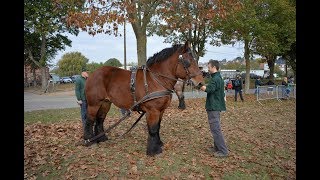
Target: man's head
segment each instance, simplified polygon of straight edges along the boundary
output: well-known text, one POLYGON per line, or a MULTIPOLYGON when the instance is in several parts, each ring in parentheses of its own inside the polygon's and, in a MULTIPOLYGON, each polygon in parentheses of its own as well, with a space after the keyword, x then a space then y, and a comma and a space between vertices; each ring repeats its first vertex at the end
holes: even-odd
POLYGON ((220 65, 218 61, 216 60, 209 60, 208 65, 208 70, 210 73, 214 73, 218 71, 220 67, 220 65))
POLYGON ((86 80, 89 76, 89 75, 85 69, 82 69, 82 71, 81 76, 85 78, 86 80))

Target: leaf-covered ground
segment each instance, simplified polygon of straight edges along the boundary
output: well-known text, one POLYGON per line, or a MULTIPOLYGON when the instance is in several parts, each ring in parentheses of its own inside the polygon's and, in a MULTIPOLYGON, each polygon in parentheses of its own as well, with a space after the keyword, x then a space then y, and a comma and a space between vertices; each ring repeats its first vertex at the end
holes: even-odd
MULTIPOLYGON (((232 96, 227 98, 227 111, 222 113, 221 125, 230 153, 229 157, 220 159, 213 156, 207 149, 212 143, 212 139, 207 121, 207 115, 204 107, 206 99, 186 99, 187 109, 183 111, 177 109, 178 101, 172 101, 171 105, 165 112, 161 125, 160 135, 164 143, 163 152, 155 157, 146 156, 147 129, 144 117, 133 130, 123 138, 116 138, 128 129, 139 115, 135 113, 108 134, 110 140, 90 147, 75 146, 75 143, 81 139, 82 133, 81 120, 77 118, 68 121, 43 123, 40 119, 35 123, 26 123, 24 133, 24 179, 155 179, 269 179, 296 179, 296 100, 288 100, 280 102, 276 100, 263 101, 261 106, 252 95, 245 95, 245 102, 233 102, 232 96)), ((116 121, 118 116, 108 116, 104 124, 107 128, 116 121)))

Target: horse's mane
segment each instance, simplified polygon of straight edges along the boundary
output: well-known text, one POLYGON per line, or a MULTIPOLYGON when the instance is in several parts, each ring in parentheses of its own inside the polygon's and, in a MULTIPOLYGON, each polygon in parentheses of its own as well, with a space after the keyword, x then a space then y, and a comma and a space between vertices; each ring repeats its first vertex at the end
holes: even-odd
POLYGON ((149 57, 146 63, 147 67, 149 67, 156 63, 161 62, 167 59, 181 47, 182 47, 182 44, 176 44, 169 48, 166 48, 159 52, 154 54, 152 57, 149 57))

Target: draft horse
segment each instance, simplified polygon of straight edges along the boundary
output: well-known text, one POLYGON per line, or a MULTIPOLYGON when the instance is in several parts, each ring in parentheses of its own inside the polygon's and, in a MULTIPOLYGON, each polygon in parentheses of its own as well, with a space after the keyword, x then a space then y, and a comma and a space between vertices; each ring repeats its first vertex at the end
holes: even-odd
MULTIPOLYGON (((147 60, 146 65, 138 68, 135 72, 135 80, 132 84, 132 71, 121 69, 116 67, 106 66, 100 68, 93 72, 87 80, 85 89, 88 107, 86 123, 84 127, 84 140, 87 140, 104 131, 103 123, 112 103, 119 108, 128 109, 135 111, 145 112, 148 130, 147 149, 146 154, 152 156, 161 153, 163 144, 160 138, 159 130, 161 121, 165 110, 171 103, 173 89, 178 79, 189 80, 196 86, 200 87, 203 83, 203 79, 202 74, 194 58, 188 42, 184 44, 177 44, 165 49, 155 54, 147 60), (134 87, 130 86, 134 84, 134 87)), ((109 138, 104 134, 87 146, 91 145, 92 143, 105 141, 109 138)))

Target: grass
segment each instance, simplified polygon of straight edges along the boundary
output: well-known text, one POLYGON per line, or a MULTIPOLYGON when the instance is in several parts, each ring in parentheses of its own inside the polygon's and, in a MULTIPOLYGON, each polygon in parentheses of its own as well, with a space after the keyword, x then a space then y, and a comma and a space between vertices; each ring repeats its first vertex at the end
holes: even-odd
MULTIPOLYGON (((54 86, 50 85, 48 89, 48 92, 47 93, 57 92, 61 92, 74 90, 75 86, 75 84, 73 83, 67 83, 65 84, 55 84, 54 86)), ((43 89, 42 91, 41 86, 32 86, 28 87, 25 87, 24 90, 26 92, 31 92, 37 94, 44 94, 43 89)))
MULTIPOLYGON (((25 179, 167 179, 224 179, 228 180, 239 179, 296 179, 296 138, 295 99, 281 102, 274 100, 265 100, 263 106, 256 102, 254 95, 245 95, 245 102, 234 102, 231 97, 227 97, 227 111, 221 114, 221 127, 230 152, 230 157, 221 159, 214 157, 205 149, 213 143, 207 121, 207 116, 204 108, 205 98, 186 100, 187 109, 183 111, 177 109, 178 101, 172 101, 171 105, 165 112, 161 125, 160 135, 164 145, 162 153, 154 157, 146 156, 147 131, 146 122, 144 117, 132 131, 123 138, 117 137, 128 129, 140 114, 134 113, 108 134, 109 140, 89 147, 75 146, 74 143, 81 139, 82 131, 79 108, 74 108, 59 110, 53 110, 25 112, 25 143, 24 147, 25 179)), ((114 105, 103 126, 108 127, 121 117, 119 111, 114 105)))
MULTIPOLYGON (((80 108, 67 108, 63 109, 58 109, 42 110, 38 110, 24 113, 24 120, 25 124, 40 123, 52 123, 74 121, 78 120, 81 121, 81 119, 80 108)), ((112 105, 108 114, 107 117, 115 117, 120 116, 120 113, 118 108, 113 105, 112 105)))

